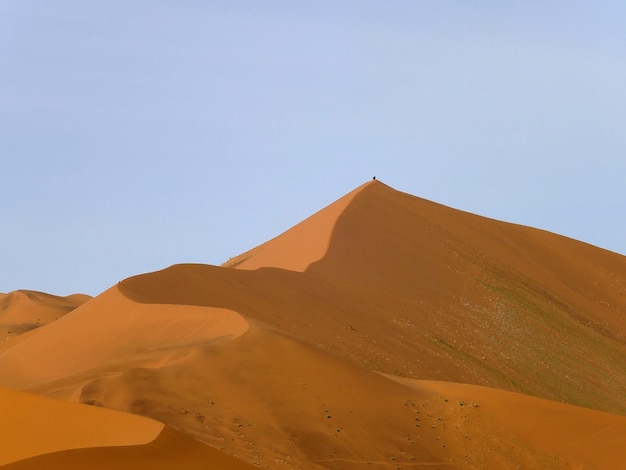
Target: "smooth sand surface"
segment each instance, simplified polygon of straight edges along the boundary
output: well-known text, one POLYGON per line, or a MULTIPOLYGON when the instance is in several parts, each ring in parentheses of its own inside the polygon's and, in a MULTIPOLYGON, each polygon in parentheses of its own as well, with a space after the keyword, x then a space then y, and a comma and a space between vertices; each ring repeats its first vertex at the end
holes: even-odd
POLYGON ((52 322, 91 299, 91 297, 83 294, 76 294, 64 297, 56 296, 40 292, 24 290, 4 294, 0 292, 0 351, 6 347, 5 342, 12 340, 18 336, 52 322))
POLYGON ((145 444, 155 439, 163 429, 164 425, 156 421, 142 417, 78 404, 64 402, 21 392, 0 388, 0 440, 1 444, 0 465, 41 454, 77 448, 109 446, 121 446, 145 444))
POLYGON ((185 434, 166 427, 162 423, 143 417, 100 408, 64 402, 6 389, 0 389, 0 449, 0 469, 123 469, 147 468, 156 469, 245 469, 254 467, 242 461, 204 445, 185 434))
POLYGON ((184 470, 245 470, 257 468, 245 462, 211 448, 189 437, 182 433, 166 427, 155 440, 145 445, 122 446, 73 449, 37 456, 0 467, 4 470, 82 470, 86 469, 95 470, 134 470, 138 469, 165 470, 177 469, 184 470))
POLYGON ((360 186, 354 190, 278 236, 226 262, 222 266, 250 270, 265 267, 272 267, 301 272, 305 270, 314 262, 322 258, 327 251, 336 221, 341 214, 356 195, 364 188, 373 183, 369 182, 360 186))
POLYGON ((39 329, 32 335, 0 354, 0 385, 22 390, 34 388, 46 383, 74 375, 93 372, 97 374, 127 368, 129 364, 135 367, 140 365, 159 364, 175 359, 180 354, 184 354, 187 347, 202 343, 218 341, 238 336, 247 330, 248 322, 236 313, 225 309, 193 306, 153 305, 134 302, 119 293, 118 287, 114 286, 102 294, 51 324, 39 329))
MULTIPOLYGON (((0 354, 0 385, 151 417, 242 460, 266 469, 531 468, 613 468, 626 458, 621 448, 626 410, 626 258, 552 233, 465 213, 393 190, 380 182, 368 182, 288 232, 220 267, 186 264, 129 278, 55 321, 12 341, 0 354)), ((59 460, 79 451, 49 455, 59 460)))

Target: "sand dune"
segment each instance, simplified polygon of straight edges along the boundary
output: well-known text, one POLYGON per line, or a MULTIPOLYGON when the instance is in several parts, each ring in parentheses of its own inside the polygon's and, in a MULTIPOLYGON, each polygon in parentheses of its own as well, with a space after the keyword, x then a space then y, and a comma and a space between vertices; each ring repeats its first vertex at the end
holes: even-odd
POLYGON ((626 432, 626 417, 599 412, 494 389, 460 384, 392 379, 359 367, 265 328, 253 326, 246 334, 232 341, 203 346, 177 363, 159 368, 137 369, 95 380, 82 386, 80 400, 111 408, 152 416, 217 448, 265 468, 279 469, 296 468, 409 468, 429 465, 447 468, 562 468, 618 468, 613 465, 623 459, 622 443, 626 432))
POLYGON ((217 308, 185 307, 142 304, 130 300, 119 293, 115 285, 104 293, 15 345, 0 355, 0 385, 22 390, 34 388, 46 383, 75 375, 105 374, 129 367, 147 366, 165 363, 185 353, 187 347, 202 343, 218 341, 239 335, 246 331, 248 324, 241 316, 234 312, 217 308))
POLYGON ((370 183, 366 183, 341 198, 280 235, 224 263, 224 267, 235 267, 239 269, 256 269, 260 267, 272 267, 301 272, 324 256, 328 248, 336 220, 359 192, 370 183))
POLYGON ((143 417, 64 402, 6 389, 0 389, 0 403, 2 418, 0 422, 0 437, 2 444, 0 455, 0 465, 41 454, 70 449, 103 446, 120 446, 145 444, 154 440, 164 428, 163 424, 143 417))
MULTIPOLYGON (((376 181, 365 184, 288 231, 219 267, 189 264, 131 277, 49 324, 7 342, 0 352, 0 385, 151 417, 239 459, 226 462, 223 468, 237 468, 243 461, 267 469, 528 468, 615 468, 626 456, 621 448, 626 427, 626 259, 620 255, 544 231, 480 217, 405 194, 376 181)), ((154 444, 158 439, 124 454, 123 450, 64 450, 12 464, 56 467, 66 460, 76 467, 93 458, 121 469, 125 462, 148 462, 170 444, 154 444)), ((192 468, 204 458, 198 454, 177 468, 192 468)), ((183 438, 167 428, 162 440, 183 438)))
POLYGON ((150 419, 105 409, 69 403, 0 388, 0 408, 2 416, 0 423, 0 437, 2 449, 0 453, 0 469, 45 469, 146 468, 229 469, 245 469, 254 467, 202 444, 197 441, 158 422, 150 419))
POLYGON ((248 470, 256 468, 254 466, 204 445, 173 429, 166 427, 153 442, 140 446, 125 446, 86 448, 66 450, 38 456, 16 462, 0 467, 4 470, 37 470, 41 469, 54 470, 83 470, 87 468, 91 470, 134 470, 140 468, 148 468, 152 470, 169 470, 174 469, 197 470, 248 470))
POLYGON ((34 291, 22 290, 4 294, 0 293, 0 348, 3 348, 3 343, 10 340, 14 337, 32 330, 56 320, 70 311, 88 301, 91 297, 81 294, 77 294, 61 297, 34 291))
MULTIPOLYGON (((338 217, 326 255, 301 273, 270 267, 247 271, 198 265, 181 265, 124 280, 120 288, 128 297, 140 302, 181 304, 189 297, 201 304, 230 309, 284 331, 309 344, 374 370, 407 377, 469 383, 505 389, 611 412, 626 413, 626 363, 623 359, 626 352, 626 296, 626 263, 623 256, 544 231, 501 222, 458 211, 393 190, 378 181, 361 187, 338 217)), ((275 249, 280 251, 280 237, 273 240, 275 249)))
MULTIPOLYGON (((492 461, 488 468, 497 468, 502 459, 491 451, 493 445, 500 446, 508 439, 532 449, 541 450, 544 454, 544 468, 566 464, 565 468, 580 469, 592 468, 617 469, 623 465, 626 454, 624 447, 626 440, 626 417, 596 411, 532 397, 526 395, 466 384, 399 379, 395 378, 421 392, 430 391, 433 395, 433 401, 439 404, 440 413, 448 423, 447 427, 442 426, 443 435, 457 446, 469 450, 477 448, 475 443, 469 444, 465 441, 481 436, 484 440, 484 452, 489 454, 481 458, 492 461), (450 427, 450 420, 455 425, 450 427)), ((469 452, 472 461, 477 462, 476 452, 469 452)), ((523 468, 534 468, 530 465, 523 468)), ((519 453, 516 458, 523 456, 519 453)))

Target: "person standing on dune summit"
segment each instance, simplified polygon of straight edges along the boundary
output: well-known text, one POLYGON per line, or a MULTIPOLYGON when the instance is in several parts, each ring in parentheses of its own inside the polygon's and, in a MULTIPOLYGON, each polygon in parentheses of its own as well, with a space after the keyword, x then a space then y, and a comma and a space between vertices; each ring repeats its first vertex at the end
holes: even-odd
POLYGON ((373 180, 376 180, 376 176, 375 177, 374 175, 373 180))

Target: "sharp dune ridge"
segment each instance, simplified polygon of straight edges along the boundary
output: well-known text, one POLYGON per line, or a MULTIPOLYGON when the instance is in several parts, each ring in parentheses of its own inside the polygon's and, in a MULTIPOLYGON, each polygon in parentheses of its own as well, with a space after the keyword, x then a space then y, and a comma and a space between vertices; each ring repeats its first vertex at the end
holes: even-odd
POLYGON ((9 337, 0 346, 0 386, 54 398, 53 403, 77 402, 143 416, 166 425, 161 436, 125 452, 119 447, 69 448, 35 451, 5 468, 77 468, 92 460, 102 462, 100 468, 123 468, 156 461, 154 455, 169 455, 180 468, 201 468, 198 463, 214 462, 215 468, 323 469, 478 468, 616 468, 626 456, 621 444, 626 437, 626 260, 623 256, 549 232, 474 215, 402 193, 376 180, 364 184, 279 236, 219 266, 185 264, 129 278, 92 299, 81 297, 56 298, 12 293, 0 296, 0 325, 17 323, 55 305, 63 307, 35 329, 9 337))

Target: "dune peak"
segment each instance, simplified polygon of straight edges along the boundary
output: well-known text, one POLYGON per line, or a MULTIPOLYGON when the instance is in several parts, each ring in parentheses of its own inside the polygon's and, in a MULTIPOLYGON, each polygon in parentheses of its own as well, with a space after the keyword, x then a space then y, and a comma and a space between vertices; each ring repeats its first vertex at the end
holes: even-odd
POLYGON ((227 261, 221 266, 239 269, 252 270, 264 267, 271 267, 285 269, 298 272, 303 272, 313 263, 323 258, 330 242, 335 223, 343 211, 358 193, 372 184, 382 184, 377 179, 365 183, 276 237, 262 244, 227 261))
MULTIPOLYGON (((547 231, 481 217, 398 191, 375 179, 362 185, 285 232, 221 266, 182 264, 128 278, 46 325, 0 346, 0 385, 150 417, 242 460, 220 468, 248 468, 243 461, 265 468, 355 469, 370 466, 383 469, 435 466, 450 468, 617 468, 622 461, 626 411, 626 321, 626 263, 624 257, 547 231)), ((71 458, 96 459, 71 450, 13 468, 32 469, 71 458)), ((0 311, 7 311, 30 297, 23 293, 0 298, 0 311)))

